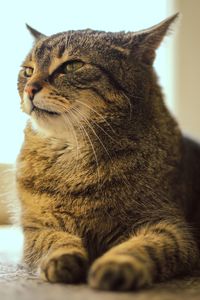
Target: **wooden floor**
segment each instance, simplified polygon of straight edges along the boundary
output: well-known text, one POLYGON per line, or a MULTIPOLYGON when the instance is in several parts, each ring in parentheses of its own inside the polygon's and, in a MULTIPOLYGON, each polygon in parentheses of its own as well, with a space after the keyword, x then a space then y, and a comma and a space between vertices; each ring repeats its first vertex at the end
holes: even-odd
POLYGON ((21 251, 23 240, 21 232, 19 229, 12 229, 3 227, 5 228, 0 229, 0 300, 57 300, 187 300, 200 300, 200 272, 195 271, 193 276, 156 285, 150 289, 137 292, 124 293, 120 293, 97 291, 91 289, 86 285, 74 285, 50 284, 39 280, 31 274, 19 263, 20 259, 21 251))

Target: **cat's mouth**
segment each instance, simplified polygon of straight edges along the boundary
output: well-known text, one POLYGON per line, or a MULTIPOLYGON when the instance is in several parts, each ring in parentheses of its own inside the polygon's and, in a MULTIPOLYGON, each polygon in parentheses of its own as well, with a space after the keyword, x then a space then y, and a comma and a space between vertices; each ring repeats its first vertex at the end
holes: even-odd
POLYGON ((59 116, 60 114, 61 113, 54 112, 46 109, 42 109, 35 106, 34 106, 31 112, 32 114, 33 112, 36 113, 38 115, 47 114, 45 115, 54 116, 59 116))

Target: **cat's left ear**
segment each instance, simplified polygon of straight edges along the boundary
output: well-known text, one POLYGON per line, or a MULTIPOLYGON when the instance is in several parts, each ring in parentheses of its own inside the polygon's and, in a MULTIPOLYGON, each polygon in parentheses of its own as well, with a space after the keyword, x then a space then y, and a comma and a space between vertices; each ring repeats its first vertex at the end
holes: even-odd
POLYGON ((153 62, 155 58, 155 52, 156 50, 160 45, 163 39, 169 31, 171 26, 178 19, 179 13, 176 14, 166 19, 160 23, 148 29, 141 31, 133 33, 126 33, 128 34, 130 38, 128 44, 129 52, 130 50, 133 54, 144 62, 151 65, 153 62))
POLYGON ((27 24, 26 25, 27 28, 31 34, 35 39, 36 40, 40 39, 41 38, 46 37, 46 36, 33 28, 27 24))

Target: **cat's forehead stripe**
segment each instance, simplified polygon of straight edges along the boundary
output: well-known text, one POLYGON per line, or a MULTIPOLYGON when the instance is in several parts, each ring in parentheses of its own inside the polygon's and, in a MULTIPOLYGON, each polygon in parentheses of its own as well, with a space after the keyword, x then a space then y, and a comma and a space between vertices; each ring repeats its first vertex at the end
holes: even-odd
POLYGON ((48 55, 52 53, 55 55, 55 52, 58 56, 62 56, 63 52, 65 51, 67 39, 68 38, 66 35, 60 34, 53 37, 52 36, 45 39, 38 43, 35 49, 35 56, 39 59, 41 59, 44 55, 48 55))
POLYGON ((50 75, 64 62, 68 59, 68 55, 66 49, 66 42, 69 38, 65 35, 58 35, 53 38, 49 37, 44 40, 40 41, 39 41, 34 50, 33 55, 35 63, 41 68, 45 68, 48 72, 50 75))
POLYGON ((37 44, 33 52, 33 60, 37 67, 38 65, 40 69, 47 69, 50 63, 51 57, 50 52, 51 54, 51 48, 43 43, 38 43, 40 44, 37 44))

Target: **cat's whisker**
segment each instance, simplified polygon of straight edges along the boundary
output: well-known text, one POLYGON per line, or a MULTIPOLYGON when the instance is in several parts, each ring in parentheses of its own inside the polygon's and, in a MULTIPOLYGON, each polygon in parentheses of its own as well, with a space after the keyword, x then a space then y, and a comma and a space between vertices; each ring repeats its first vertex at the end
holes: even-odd
POLYGON ((96 122, 93 120, 90 121, 96 125, 94 126, 96 126, 100 129, 112 140, 119 145, 120 143, 109 134, 101 127, 103 126, 101 126, 96 122))
POLYGON ((106 121, 105 122, 110 128, 113 132, 115 135, 116 133, 116 132, 110 124, 105 118, 103 115, 98 112, 93 108, 85 103, 79 100, 76 100, 76 102, 80 103, 80 104, 85 106, 95 113, 102 118, 102 120, 106 121))
MULTIPOLYGON (((75 115, 75 112, 79 114, 80 117, 84 119, 84 122, 85 120, 87 124, 93 132, 93 133, 98 139, 104 149, 109 157, 112 163, 112 159, 107 149, 103 143, 100 139, 98 135, 96 133, 93 127, 92 128, 90 123, 89 125, 89 122, 85 116, 82 115, 80 111, 76 111, 78 110, 74 108, 73 109, 75 115)), ((130 189, 130 184, 127 179, 128 178, 121 178, 124 183, 128 189, 129 187, 130 189)), ((80 125, 81 125, 79 121, 78 121, 80 125)), ((121 177, 120 175, 119 173, 119 177, 121 177)))
MULTIPOLYGON (((102 130, 109 138, 119 145, 120 143, 115 139, 108 133, 105 131, 103 127, 99 125, 96 121, 92 120, 89 121, 95 124, 95 126, 96 126, 102 130)), ((99 113, 95 111, 95 110, 93 111, 97 113, 99 113)), ((100 114, 99 114, 100 116, 102 115, 100 114)), ((105 121, 107 122, 106 119, 105 121)), ((102 117, 103 119, 103 116, 102 117)))
POLYGON ((106 147, 103 143, 102 141, 96 132, 93 127, 88 120, 78 109, 74 108, 74 111, 75 109, 77 113, 83 118, 87 125, 92 131, 93 133, 97 138, 105 151, 109 157, 112 162, 112 159, 106 147))
POLYGON ((122 93, 123 97, 127 100, 129 107, 129 120, 133 119, 132 118, 132 113, 133 111, 132 104, 128 96, 123 92, 122 93))
MULTIPOLYGON (((107 149, 99 137, 96 133, 94 129, 90 123, 89 122, 87 118, 78 110, 74 108, 73 107, 73 111, 75 111, 85 120, 87 124, 93 132, 95 136, 96 136, 106 152, 109 157, 112 163, 112 159, 108 151, 107 150, 107 149)), ((130 188, 130 184, 127 179, 128 178, 121 178, 124 183, 126 186, 126 187, 130 188)), ((120 175, 119 176, 120 178, 120 175)))
MULTIPOLYGON (((75 129, 74 130, 73 122, 70 122, 70 118, 69 114, 68 116, 62 114, 62 116, 65 122, 66 120, 67 122, 71 128, 72 129, 72 133, 76 142, 76 164, 73 170, 74 170, 75 173, 76 170, 78 165, 79 155, 79 145, 75 129)), ((66 129, 68 129, 67 127, 66 129)))
MULTIPOLYGON (((71 174, 75 173, 76 170, 79 162, 79 145, 77 137, 76 132, 73 125, 74 123, 72 119, 71 121, 71 115, 67 114, 69 115, 65 116, 67 115, 63 115, 64 122, 65 121, 70 125, 68 126, 72 128, 72 131, 76 141, 76 147, 77 145, 76 154, 76 163, 72 170, 71 171, 70 170, 71 174)), ((68 195, 69 199, 71 199, 71 195, 72 191, 70 189, 68 195)), ((70 128, 66 128, 67 130, 70 128)))
POLYGON ((90 144, 93 152, 96 163, 97 169, 97 179, 98 185, 99 187, 100 179, 99 166, 97 154, 95 150, 94 146, 90 137, 87 131, 84 126, 85 125, 83 125, 79 122, 78 118, 75 114, 75 112, 70 111, 70 112, 74 117, 79 125, 82 129, 90 144))

